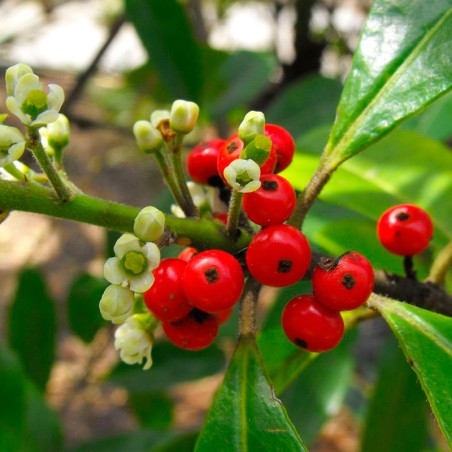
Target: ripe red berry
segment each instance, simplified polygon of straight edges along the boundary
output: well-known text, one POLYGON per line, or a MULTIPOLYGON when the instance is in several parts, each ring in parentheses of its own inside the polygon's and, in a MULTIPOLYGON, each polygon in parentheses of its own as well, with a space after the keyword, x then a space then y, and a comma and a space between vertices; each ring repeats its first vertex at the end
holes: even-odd
POLYGON ((293 139, 291 135, 287 130, 280 126, 273 124, 265 124, 265 134, 271 139, 276 152, 277 160, 276 167, 274 172, 278 173, 285 169, 292 161, 295 150, 295 144, 293 139))
POLYGON ((282 326, 285 333, 289 340, 299 347, 312 352, 322 352, 327 351, 333 348, 339 343, 343 336, 344 330, 344 325, 340 312, 331 310, 319 303, 313 295, 299 295, 291 300, 284 309, 282 315, 282 326))
POLYGON ((225 141, 224 139, 216 138, 199 144, 192 149, 188 155, 186 163, 188 173, 194 182, 209 185, 212 178, 218 177, 217 162, 219 152, 225 141))
POLYGON ((182 278, 182 284, 184 292, 191 305, 205 312, 214 314, 231 308, 238 300, 242 292, 244 284, 244 275, 240 263, 230 254, 221 250, 208 250, 199 253, 192 258, 188 263, 182 278))
POLYGON ((380 241, 383 246, 392 253, 403 256, 412 256, 421 252, 426 249, 433 235, 433 225, 428 213, 419 207, 407 204, 403 204, 394 206, 384 212, 379 219, 377 226, 377 234, 380 241))
POLYGON ((213 316, 217 321, 219 325, 223 324, 224 323, 229 319, 233 312, 233 307, 229 308, 229 309, 212 314, 213 316))
MULTIPOLYGON (((244 146, 243 142, 236 133, 227 140, 226 140, 220 151, 218 156, 217 167, 218 174, 223 178, 224 182, 226 182, 223 175, 225 168, 233 161, 239 158, 244 146)), ((276 163, 276 152, 274 146, 272 146, 268 157, 261 167, 261 174, 273 173, 276 163)))
POLYGON ((194 255, 198 253, 198 251, 196 248, 192 247, 186 247, 179 253, 178 258, 186 262, 188 262, 194 255))
POLYGON ((255 279, 263 284, 276 287, 281 287, 290 285, 296 282, 303 277, 309 268, 311 259, 311 252, 309 243, 305 236, 297 229, 290 225, 278 225, 270 226, 257 233, 250 242, 246 255, 246 260, 247 266, 251 274, 255 279))
POLYGON ((354 252, 348 252, 336 259, 326 258, 322 258, 319 263, 314 269, 312 277, 312 285, 314 295, 320 303, 329 308, 338 311, 355 309, 363 304, 369 297, 373 289, 374 283, 374 274, 372 266, 366 258, 358 253, 354 252))
POLYGON ((282 177, 274 174, 263 174, 260 179, 261 183, 261 187, 257 190, 253 192, 244 194, 243 199, 243 208, 249 219, 258 225, 265 226, 280 224, 287 220, 291 215, 296 203, 296 195, 294 190, 290 183, 282 177))
POLYGON ((182 286, 181 282, 187 263, 179 259, 169 258, 162 260, 157 268, 153 270, 155 281, 149 290, 144 293, 144 301, 149 310, 160 320, 170 322, 176 321, 184 317, 191 311, 192 307, 188 302, 182 290, 182 286))
POLYGON ((175 345, 181 348, 194 351, 203 349, 210 345, 215 339, 218 333, 219 325, 218 321, 212 316, 194 308, 187 316, 176 322, 162 322, 163 329, 168 339, 175 345))
POLYGON ((225 225, 227 224, 228 216, 228 214, 226 213, 216 213, 218 214, 214 214, 213 217, 214 219, 218 220, 225 225))

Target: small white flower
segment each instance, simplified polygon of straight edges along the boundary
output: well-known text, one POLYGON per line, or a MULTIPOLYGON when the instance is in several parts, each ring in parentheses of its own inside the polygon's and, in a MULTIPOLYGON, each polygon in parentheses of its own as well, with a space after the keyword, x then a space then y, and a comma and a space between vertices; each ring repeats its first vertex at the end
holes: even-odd
POLYGON ((110 258, 105 262, 104 269, 104 276, 110 283, 128 287, 134 292, 143 293, 151 287, 154 281, 152 270, 158 266, 160 261, 160 249, 153 243, 147 243, 141 245, 139 239, 131 234, 124 234, 119 238, 114 247, 115 257, 110 258))
POLYGON ((152 125, 149 121, 140 120, 135 123, 133 129, 134 135, 138 146, 143 152, 147 153, 151 153, 159 149, 163 142, 163 138, 159 130, 152 125))
POLYGON ((106 320, 110 321, 115 324, 123 323, 130 315, 133 309, 135 302, 133 293, 130 289, 120 286, 112 284, 106 288, 100 300, 99 307, 102 317, 106 320))
POLYGON ((46 150, 55 149, 63 149, 69 143, 70 137, 70 126, 68 118, 63 114, 59 114, 57 120, 49 124, 45 127, 40 128, 39 132, 42 138, 43 145, 46 150))
POLYGON ((141 210, 135 219, 134 226, 134 233, 140 240, 151 242, 158 240, 163 234, 165 226, 165 215, 159 210, 151 205, 141 210))
POLYGON ((249 111, 245 116, 243 120, 238 129, 238 133, 240 140, 244 141, 245 145, 251 141, 259 134, 264 134, 265 122, 265 117, 262 112, 254 111, 249 111))
POLYGON ((22 134, 17 128, 4 125, 0 123, 0 168, 8 164, 12 163, 20 158, 25 150, 26 142, 25 138, 22 134))
POLYGON ((114 335, 115 339, 114 343, 115 349, 119 351, 120 357, 122 361, 129 365, 136 364, 142 364, 144 358, 146 361, 143 370, 151 369, 152 363, 151 353, 153 342, 153 338, 143 327, 139 313, 128 318, 126 322, 117 329, 114 335))
POLYGON ((59 112, 64 100, 64 91, 59 85, 53 84, 48 84, 49 92, 45 93, 39 80, 39 77, 33 73, 29 67, 25 65, 16 66, 8 68, 5 75, 6 80, 8 96, 6 100, 6 104, 9 110, 20 119, 24 125, 34 127, 47 125, 57 120, 59 112))
POLYGON ((173 102, 170 113, 170 126, 172 130, 179 133, 186 134, 192 131, 196 124, 198 118, 199 112, 199 107, 196 103, 189 101, 181 100, 177 100, 173 102))
POLYGON ((223 174, 226 180, 231 187, 241 193, 247 193, 255 191, 261 186, 260 177, 260 168, 258 164, 252 160, 236 159, 226 167, 223 174))

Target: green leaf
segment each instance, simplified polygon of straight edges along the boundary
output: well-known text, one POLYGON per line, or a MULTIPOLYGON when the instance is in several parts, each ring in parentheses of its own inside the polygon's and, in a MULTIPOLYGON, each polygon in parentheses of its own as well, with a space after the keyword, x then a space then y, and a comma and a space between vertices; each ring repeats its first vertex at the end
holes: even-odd
POLYGON ((146 393, 138 392, 129 393, 129 404, 142 427, 157 430, 164 430, 170 427, 173 420, 173 401, 163 392, 150 392, 146 393))
POLYGON ((177 383, 199 379, 205 376, 215 374, 224 368, 225 362, 225 358, 223 352, 214 345, 200 351, 194 352, 180 349, 166 342, 162 342, 155 345, 152 351, 153 361, 153 365, 151 371, 143 371, 141 366, 130 366, 122 363, 115 369, 109 377, 108 381, 115 384, 123 386, 132 392, 144 392, 164 390, 177 383))
POLYGON ((395 339, 391 338, 385 345, 379 366, 378 379, 369 404, 364 426, 361 447, 361 452, 379 452, 383 450, 389 452, 398 452, 404 450, 415 452, 424 450, 427 437, 427 414, 425 396, 419 384, 415 375, 408 364, 395 339))
POLYGON ((68 298, 68 317, 69 325, 73 333, 86 343, 90 343, 94 338, 97 332, 102 326, 106 324, 101 315, 99 309, 99 302, 104 291, 108 284, 104 279, 97 278, 87 274, 82 274, 77 277, 70 288, 68 298))
POLYGON ((199 452, 212 450, 213 445, 221 446, 222 450, 239 451, 272 450, 303 451, 307 450, 289 419, 285 409, 279 400, 275 398, 274 394, 264 370, 262 361, 253 338, 241 337, 231 360, 222 385, 218 390, 199 437, 195 450, 199 452))
POLYGON ((402 348, 409 363, 417 375, 429 402, 439 426, 449 445, 452 446, 452 380, 450 376, 452 368, 452 318, 379 296, 372 296, 368 304, 381 313, 395 334, 402 348))
POLYGON ((203 81, 203 71, 200 51, 196 43, 187 17, 182 6, 175 0, 125 0, 126 14, 134 26, 146 50, 153 65, 159 73, 162 81, 166 83, 169 92, 176 98, 191 100, 196 102, 200 100, 203 81))
POLYGON ((361 151, 393 129, 397 125, 423 108, 450 89, 452 85, 452 54, 450 50, 450 31, 452 27, 452 8, 450 0, 435 0, 429 3, 422 0, 376 0, 370 12, 359 42, 337 111, 337 117, 326 150, 330 168, 335 168, 343 161, 361 151))
POLYGON ((8 332, 8 338, 11 348, 17 352, 27 375, 40 389, 44 391, 54 359, 55 351, 56 318, 54 302, 48 294, 44 279, 39 271, 35 269, 24 269, 19 276, 18 287, 9 313, 8 332))
POLYGON ((325 78, 318 75, 313 75, 304 78, 290 85, 286 88, 268 105, 264 111, 267 123, 275 123, 288 129, 296 139, 308 130, 326 123, 330 124, 334 121, 336 108, 339 100, 342 89, 342 85, 338 80, 325 78))

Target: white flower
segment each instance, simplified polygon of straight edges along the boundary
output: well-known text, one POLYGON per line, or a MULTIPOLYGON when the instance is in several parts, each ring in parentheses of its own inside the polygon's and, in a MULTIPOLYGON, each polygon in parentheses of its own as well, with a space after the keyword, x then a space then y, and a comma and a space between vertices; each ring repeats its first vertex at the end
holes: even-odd
POLYGON ((40 128, 39 132, 41 136, 44 148, 45 147, 47 151, 49 147, 52 149, 61 149, 65 147, 69 143, 70 135, 70 126, 68 118, 63 114, 59 114, 57 120, 49 124, 45 127, 40 128))
POLYGON ((136 364, 142 364, 143 359, 147 359, 143 369, 146 370, 152 366, 151 349, 152 351, 153 340, 152 336, 143 328, 143 324, 140 320, 140 314, 136 314, 128 318, 126 322, 117 329, 114 335, 115 339, 114 343, 115 349, 119 351, 120 357, 122 361, 129 365, 136 364))
POLYGON ((141 210, 135 219, 134 226, 134 233, 140 240, 151 242, 158 240, 163 234, 165 226, 165 215, 159 210, 151 205, 141 210))
POLYGON ((199 112, 199 107, 196 103, 189 101, 181 100, 177 100, 173 102, 170 113, 170 128, 176 132, 186 134, 192 131, 196 124, 198 118, 199 112))
POLYGON ((25 65, 18 65, 10 67, 6 72, 7 96, 6 103, 9 110, 20 119, 24 125, 36 127, 45 125, 57 121, 59 112, 64 100, 64 91, 59 85, 53 84, 48 84, 49 92, 45 93, 37 75, 35 75, 29 67, 25 65))
POLYGON ((135 302, 133 293, 130 289, 120 286, 112 284, 106 288, 100 300, 99 307, 102 317, 106 320, 112 321, 115 324, 123 323, 130 315, 133 309, 135 302))
POLYGON ((260 168, 258 164, 252 160, 236 159, 229 164, 225 169, 223 174, 229 185, 234 189, 242 193, 247 193, 255 191, 261 186, 260 177, 260 168))
POLYGON ((17 128, 4 125, 0 123, 0 168, 8 164, 12 163, 17 160, 21 157, 25 149, 26 144, 26 140, 22 134, 17 128))
POLYGON ((150 153, 159 149, 163 142, 163 138, 159 130, 152 125, 149 121, 140 120, 135 123, 133 129, 134 135, 138 146, 143 152, 150 153))
POLYGON ((246 145, 251 141, 259 134, 264 134, 265 121, 265 117, 262 112, 254 111, 249 111, 245 116, 243 120, 238 129, 238 133, 239 137, 246 145))
POLYGON ((124 234, 119 238, 114 247, 115 257, 109 259, 105 262, 104 269, 104 276, 110 283, 128 287, 134 292, 143 293, 151 287, 154 281, 152 270, 158 266, 160 261, 160 249, 153 243, 147 243, 141 245, 139 239, 131 234, 124 234))

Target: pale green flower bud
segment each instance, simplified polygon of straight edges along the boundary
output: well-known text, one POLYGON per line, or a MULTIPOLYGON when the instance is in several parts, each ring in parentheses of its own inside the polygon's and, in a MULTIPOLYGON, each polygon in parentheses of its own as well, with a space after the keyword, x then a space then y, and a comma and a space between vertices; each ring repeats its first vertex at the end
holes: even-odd
POLYGON ((150 117, 150 121, 152 125, 154 128, 158 128, 159 124, 163 121, 169 121, 170 117, 170 112, 167 110, 156 110, 151 113, 150 117))
POLYGON ((147 153, 151 153, 159 149, 163 142, 163 138, 159 130, 154 127, 149 121, 140 120, 135 123, 133 128, 133 132, 138 146, 143 152, 147 153))
POLYGON ((57 120, 49 124, 44 128, 40 128, 40 135, 44 134, 47 140, 49 146, 55 149, 61 149, 67 146, 69 142, 70 138, 70 126, 68 118, 63 114, 59 114, 57 120))
POLYGON ((224 176, 229 185, 234 189, 242 193, 248 193, 256 190, 261 186, 260 177, 260 168, 258 164, 252 160, 235 159, 224 171, 224 176))
POLYGON ((126 319, 128 320, 117 329, 114 336, 115 338, 114 345, 115 349, 119 351, 120 357, 122 361, 129 365, 136 364, 142 364, 144 358, 146 361, 143 370, 151 369, 152 363, 151 353, 153 342, 153 337, 143 328, 143 324, 140 320, 140 314, 136 314, 126 319))
POLYGON ((244 143, 246 145, 251 141, 259 134, 264 134, 265 121, 265 117, 263 113, 255 111, 249 111, 245 116, 243 120, 238 129, 238 133, 239 137, 244 143))
POLYGON ((262 166, 265 162, 269 156, 272 146, 272 142, 270 138, 262 134, 257 134, 253 140, 248 143, 241 153, 241 158, 246 159, 250 159, 262 166))
POLYGON ((112 284, 106 288, 99 303, 99 307, 102 317, 106 320, 110 321, 115 324, 123 323, 131 314, 135 303, 133 292, 129 289, 124 287, 112 284))
POLYGON ((199 112, 199 107, 196 103, 188 101, 182 100, 175 100, 172 105, 170 115, 170 125, 171 129, 178 133, 187 134, 192 131, 196 124, 198 118, 199 112))
POLYGON ((158 266, 160 262, 160 249, 153 243, 146 243, 142 245, 137 237, 131 234, 123 234, 117 241, 114 247, 115 257, 109 259, 105 262, 104 269, 104 276, 110 283, 128 287, 134 292, 143 293, 151 287, 154 281, 152 270, 158 266))
POLYGON ((26 143, 25 137, 22 134, 17 128, 4 125, 0 123, 0 167, 2 167, 13 162, 21 157, 25 149, 26 143))
POLYGON ((49 124, 57 120, 60 109, 64 100, 64 90, 58 85, 54 84, 50 84, 48 93, 45 93, 37 75, 29 71, 29 68, 24 65, 17 68, 13 67, 11 71, 6 75, 8 96, 6 100, 7 108, 20 119, 23 124, 27 126, 37 127, 49 124))
POLYGON ((134 226, 134 234, 141 240, 149 242, 153 242, 159 239, 163 234, 165 226, 165 215, 158 209, 152 206, 148 206, 141 210, 135 219, 134 226))

